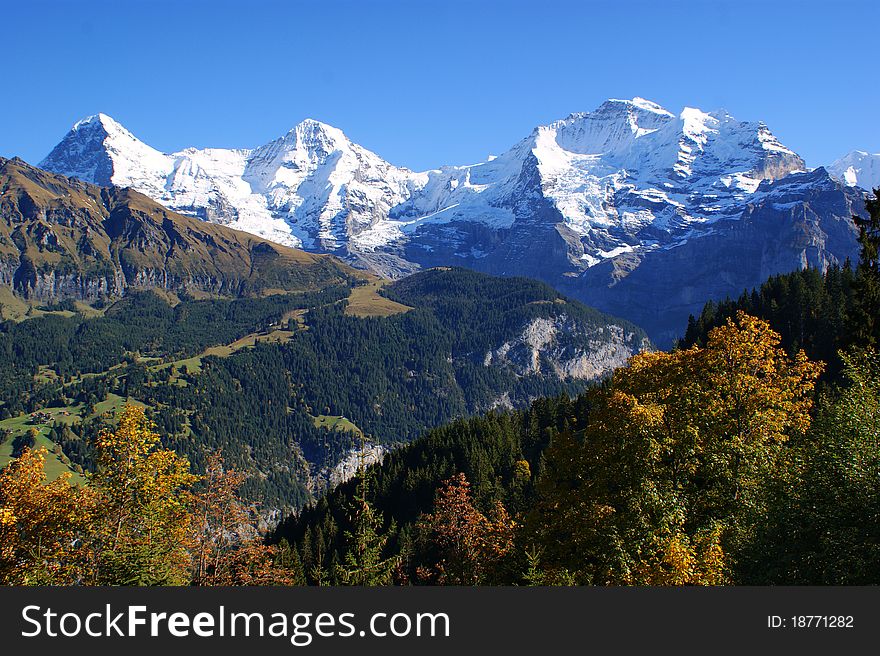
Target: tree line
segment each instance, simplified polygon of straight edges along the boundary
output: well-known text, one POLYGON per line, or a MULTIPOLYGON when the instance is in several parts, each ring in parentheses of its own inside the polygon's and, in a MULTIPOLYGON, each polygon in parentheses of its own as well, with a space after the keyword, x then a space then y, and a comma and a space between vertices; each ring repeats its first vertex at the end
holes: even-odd
MULTIPOLYGON (((345 417, 372 441, 394 446, 418 438, 426 429, 488 410, 502 398, 518 407, 539 396, 580 393, 590 383, 556 376, 548 363, 541 372, 521 376, 504 366, 484 366, 485 350, 517 338, 528 321, 540 317, 578 322, 577 330, 605 330, 611 318, 566 300, 546 285, 524 279, 503 279, 464 270, 427 271, 390 286, 388 293, 414 309, 389 317, 355 317, 345 313, 347 288, 334 288, 310 294, 279 295, 258 299, 185 301, 173 307, 154 292, 136 293, 108 308, 103 318, 45 316, 3 326, 0 336, 0 377, 6 376, 9 384, 0 391, 0 419, 53 407, 75 407, 82 420, 47 426, 48 435, 79 470, 89 471, 96 466, 93 445, 99 432, 108 426, 107 418, 95 416, 95 408, 112 394, 142 402, 162 436, 163 444, 187 457, 197 472, 204 471, 209 453, 221 449, 228 463, 248 475, 240 492, 268 510, 298 511, 322 486, 328 470, 357 446, 357 433, 321 427, 318 416, 345 417), (200 356, 198 364, 173 363, 270 326, 290 328, 282 342, 262 342, 225 356, 200 356), (299 308, 299 318, 280 326, 284 315, 299 308), (54 377, 41 376, 42 367, 52 366, 54 377)), ((645 334, 631 326, 625 328, 635 349, 645 334)), ((561 346, 585 338, 560 331, 557 337, 561 346)))

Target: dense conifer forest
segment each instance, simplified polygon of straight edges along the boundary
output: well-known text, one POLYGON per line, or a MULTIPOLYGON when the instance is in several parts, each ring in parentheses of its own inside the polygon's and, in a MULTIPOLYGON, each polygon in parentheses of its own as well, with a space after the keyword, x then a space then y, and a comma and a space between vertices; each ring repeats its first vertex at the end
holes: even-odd
MULTIPOLYGON (((0 430, 10 431, 8 442, 27 440, 30 429, 38 430, 48 441, 41 441, 80 474, 95 470, 94 442, 102 429, 112 428, 112 416, 126 400, 142 404, 162 435, 163 443, 189 459, 196 471, 203 472, 210 454, 220 450, 229 464, 248 474, 240 486, 243 494, 270 512, 297 510, 327 483, 332 466, 353 452, 362 439, 389 448, 416 438, 427 428, 487 410, 500 402, 520 406, 539 396, 581 392, 590 381, 556 375, 548 362, 542 370, 520 375, 506 366, 484 366, 485 352, 515 337, 533 318, 563 319, 579 330, 608 331, 616 327, 627 334, 634 352, 646 338, 638 328, 566 300, 544 284, 521 278, 500 279, 466 270, 428 271, 386 288, 387 298, 375 294, 371 300, 382 311, 350 312, 350 294, 364 286, 335 286, 316 292, 221 300, 184 299, 173 306, 166 297, 152 291, 132 293, 92 318, 71 310, 72 304, 42 307, 44 315, 0 325, 0 430), (385 314, 388 299, 399 301, 385 314)), ((586 337, 559 331, 557 347, 584 348, 586 337)))

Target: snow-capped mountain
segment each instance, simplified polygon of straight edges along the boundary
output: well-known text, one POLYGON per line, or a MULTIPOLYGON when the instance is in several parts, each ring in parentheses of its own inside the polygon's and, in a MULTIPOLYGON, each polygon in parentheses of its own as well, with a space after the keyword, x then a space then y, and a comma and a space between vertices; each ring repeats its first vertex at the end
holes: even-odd
POLYGON ((415 172, 391 164, 348 139, 339 129, 308 119, 269 144, 251 150, 187 149, 167 155, 150 148, 105 114, 80 120, 41 164, 42 168, 98 183, 131 186, 172 209, 311 250, 332 252, 385 275, 399 276, 425 266, 457 264, 492 273, 527 275, 542 279, 575 296, 641 323, 661 343, 681 331, 688 314, 709 298, 761 282, 760 275, 808 265, 823 267, 855 253, 854 232, 845 229, 862 196, 821 169, 807 174, 802 158, 781 143, 763 123, 738 121, 723 110, 708 113, 689 107, 675 114, 646 99, 609 100, 596 109, 538 127, 508 151, 479 164, 415 172), (781 226, 807 240, 776 236, 780 253, 765 253, 757 262, 739 261, 733 272, 695 279, 696 262, 678 262, 671 278, 689 293, 672 304, 653 294, 647 281, 647 296, 627 310, 624 281, 649 262, 676 260, 670 253, 686 244, 698 244, 693 256, 699 260, 708 244, 721 244, 749 224, 753 240, 760 243, 768 226, 756 220, 756 207, 767 214, 790 213, 781 226), (823 190, 821 213, 804 203, 818 188, 823 190), (790 178, 799 190, 792 198, 790 178))
POLYGON ((863 151, 855 150, 834 162, 828 169, 831 174, 845 181, 848 186, 857 186, 870 191, 880 187, 880 153, 873 154, 863 151))
POLYGON ((316 121, 306 120, 282 137, 257 149, 187 149, 171 154, 161 153, 140 141, 108 115, 100 114, 79 121, 42 163, 41 168, 92 182, 133 188, 176 211, 257 234, 283 244, 319 250, 335 250, 343 246, 341 238, 349 221, 356 229, 372 216, 387 213, 389 203, 398 204, 402 195, 395 186, 406 181, 406 176, 368 151, 350 142, 341 131, 316 121))
POLYGON ((649 101, 637 98, 630 101, 610 100, 594 112, 575 115, 536 130, 506 153, 479 165, 450 167, 419 173, 393 166, 375 154, 351 142, 340 130, 313 120, 304 121, 282 137, 255 150, 193 149, 164 155, 144 143, 103 113, 80 121, 41 164, 42 168, 94 182, 135 188, 171 208, 290 244, 317 250, 371 252, 405 240, 425 225, 466 221, 503 229, 530 214, 529 194, 545 198, 561 213, 562 223, 581 240, 580 258, 588 266, 617 253, 643 246, 639 236, 646 233, 658 238, 729 215, 763 181, 805 168, 802 159, 779 143, 763 124, 739 122, 724 112, 705 113, 687 107, 678 117, 649 101))

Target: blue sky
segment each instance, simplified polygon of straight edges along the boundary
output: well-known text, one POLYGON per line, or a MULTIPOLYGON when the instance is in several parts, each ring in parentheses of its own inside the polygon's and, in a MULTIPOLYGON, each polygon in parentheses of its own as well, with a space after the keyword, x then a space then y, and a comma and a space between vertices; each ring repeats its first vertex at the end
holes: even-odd
POLYGON ((151 146, 170 152, 187 146, 254 147, 281 135, 306 116, 339 126, 353 139, 395 164, 417 169, 474 162, 507 149, 536 126, 575 112, 592 110, 607 98, 647 97, 676 112, 688 104, 708 111, 723 107, 740 119, 765 121, 784 143, 804 156, 811 167, 826 163, 855 148, 880 151, 880 86, 877 74, 878 2, 793 0, 661 2, 565 2, 554 0, 511 2, 443 0, 325 2, 88 0, 80 2, 27 0, 3 8, 4 97, 0 107, 0 154, 38 162, 78 118, 101 111, 114 117, 151 146))

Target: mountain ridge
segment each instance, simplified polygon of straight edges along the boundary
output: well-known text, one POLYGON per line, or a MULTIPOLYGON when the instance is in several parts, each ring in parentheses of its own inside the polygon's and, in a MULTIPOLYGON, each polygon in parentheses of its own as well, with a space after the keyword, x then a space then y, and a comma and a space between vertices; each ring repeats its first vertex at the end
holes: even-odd
POLYGON ((258 234, 273 241, 337 255, 356 266, 393 279, 432 266, 462 266, 497 275, 525 275, 540 279, 576 298, 643 325, 656 343, 668 344, 678 336, 690 313, 699 312, 706 299, 737 295, 770 275, 806 266, 823 269, 855 255, 856 245, 852 216, 863 212, 864 193, 824 168, 808 170, 802 158, 779 141, 762 121, 739 121, 724 110, 708 112, 686 107, 678 115, 638 96, 630 100, 610 99, 592 112, 577 113, 535 129, 507 151, 476 164, 415 172, 392 164, 348 139, 342 131, 309 118, 269 144, 251 150, 191 149, 158 156, 146 144, 131 146, 128 132, 100 116, 72 130, 41 164, 51 170, 97 176, 104 154, 114 162, 113 183, 137 188, 177 211, 258 234), (750 254, 737 262, 732 248, 750 254), (686 290, 667 302, 669 290, 686 290), (674 252, 687 244, 688 259, 674 252), (640 279, 648 269, 657 283, 640 279), (103 127, 96 133, 84 129, 96 123, 103 127), (144 157, 120 155, 126 148, 144 157), (630 297, 628 288, 645 287, 630 297))
POLYGON ((129 287, 157 287, 172 291, 200 292, 218 295, 258 295, 276 290, 308 290, 365 276, 329 256, 309 253, 281 246, 250 234, 175 213, 135 190, 112 187, 101 187, 37 169, 18 159, 0 159, 0 282, 24 297, 42 300, 77 298, 89 300, 122 296, 129 287))
MULTIPOLYGON (((564 222, 578 233, 605 232, 617 217, 601 205, 602 190, 618 189, 630 180, 656 186, 680 178, 697 178, 724 194, 724 188, 752 193, 760 180, 806 169, 802 159, 780 143, 762 123, 738 122, 723 110, 707 113, 687 107, 678 116, 638 96, 631 100, 609 99, 593 112, 575 113, 534 130, 503 154, 473 165, 441 167, 419 172, 393 165, 372 152, 350 141, 339 128, 308 118, 272 142, 252 149, 187 149, 166 154, 149 147, 108 116, 100 114, 79 121, 42 163, 40 167, 98 183, 132 186, 173 209, 236 226, 276 241, 313 250, 369 252, 392 245, 425 223, 445 223, 461 218, 507 228, 519 217, 512 197, 525 165, 536 166, 540 185, 563 215, 564 222), (721 184, 711 176, 712 163, 726 158, 740 170, 721 184), (581 172, 560 180, 559 169, 567 166, 581 172)), ((673 208, 683 204, 665 197, 664 189, 635 189, 636 206, 664 200, 673 208)), ((585 261, 588 266, 605 257, 601 237, 588 240, 594 251, 585 261)), ((623 221, 643 225, 650 208, 641 208, 623 221)), ((675 217, 661 217, 661 230, 675 217)), ((697 206, 704 212, 715 212, 703 203, 697 206)))

